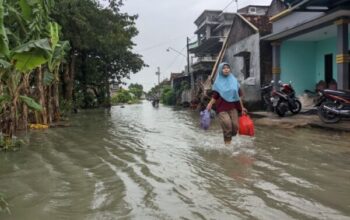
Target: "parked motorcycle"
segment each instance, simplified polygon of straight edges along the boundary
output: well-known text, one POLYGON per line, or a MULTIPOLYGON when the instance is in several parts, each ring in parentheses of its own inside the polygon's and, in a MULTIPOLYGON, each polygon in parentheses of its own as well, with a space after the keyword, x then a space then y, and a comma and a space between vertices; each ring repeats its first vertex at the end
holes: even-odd
POLYGON ((292 114, 297 114, 301 111, 302 107, 301 103, 297 98, 295 94, 295 91, 291 83, 287 84, 280 81, 278 85, 279 90, 275 90, 273 84, 274 86, 274 81, 272 81, 271 84, 266 86, 261 89, 263 97, 265 104, 267 104, 269 110, 270 110, 277 113, 280 117, 284 117, 285 115, 288 111, 292 112, 292 114))
POLYGON ((272 100, 272 96, 273 86, 274 82, 272 81, 271 83, 267 85, 262 87, 261 90, 262 98, 264 102, 266 110, 270 112, 274 112, 274 106, 272 100))
POLYGON ((342 118, 350 118, 350 92, 348 91, 336 90, 331 90, 327 89, 319 92, 320 93, 320 97, 319 101, 316 106, 318 107, 318 114, 321 120, 326 123, 335 123, 339 122, 342 118))

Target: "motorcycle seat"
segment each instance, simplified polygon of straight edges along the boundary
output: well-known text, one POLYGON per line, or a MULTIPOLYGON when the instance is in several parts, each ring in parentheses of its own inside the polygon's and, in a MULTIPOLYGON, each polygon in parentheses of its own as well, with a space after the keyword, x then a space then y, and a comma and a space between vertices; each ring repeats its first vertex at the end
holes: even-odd
POLYGON ((337 96, 344 97, 342 98, 350 99, 350 91, 340 90, 331 90, 327 89, 327 90, 322 91, 326 94, 337 96))

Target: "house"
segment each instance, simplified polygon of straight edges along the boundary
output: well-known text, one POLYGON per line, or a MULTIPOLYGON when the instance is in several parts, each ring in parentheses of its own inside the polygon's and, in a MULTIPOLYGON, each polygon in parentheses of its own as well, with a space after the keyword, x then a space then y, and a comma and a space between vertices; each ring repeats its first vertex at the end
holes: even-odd
POLYGON ((268 17, 272 17, 285 10, 288 9, 289 5, 288 5, 283 1, 285 0, 273 0, 270 5, 266 13, 266 14, 268 17))
POLYGON ((226 50, 223 57, 223 61, 228 62, 230 65, 233 73, 240 82, 246 104, 251 109, 258 108, 260 107, 261 99, 260 91, 261 85, 271 80, 272 76, 271 74, 272 60, 271 45, 261 41, 261 37, 262 37, 271 33, 271 26, 269 23, 269 18, 265 15, 268 11, 268 7, 260 6, 261 10, 260 11, 256 5, 253 14, 249 13, 251 10, 249 6, 239 11, 245 12, 242 14, 234 14, 233 19, 232 28, 227 40, 226 50))
MULTIPOLYGON (((287 82, 292 81, 297 93, 302 94, 305 89, 314 90, 317 83, 321 80, 329 83, 334 79, 337 81, 339 89, 350 89, 349 62, 350 64, 349 47, 350 0, 283 0, 290 6, 280 13, 275 14, 270 20, 272 23, 272 33, 262 38, 272 44, 273 64, 272 75, 276 82, 280 80, 287 82)), ((276 0, 274 7, 277 7, 276 0)))
POLYGON ((237 13, 243 15, 257 15, 264 16, 266 15, 268 10, 269 10, 269 6, 253 5, 249 5, 240 9, 239 9, 237 13))
POLYGON ((192 97, 191 96, 192 92, 190 87, 191 81, 191 76, 186 73, 187 72, 184 72, 180 73, 171 73, 170 82, 171 80, 171 88, 174 90, 177 97, 175 98, 177 99, 176 102, 178 105, 183 105, 188 106, 191 101, 192 97))
POLYGON ((181 79, 186 75, 183 73, 171 73, 170 77, 171 87, 173 89, 174 89, 178 88, 181 84, 181 79))
POLYGON ((201 84, 206 81, 211 72, 216 61, 218 55, 227 36, 230 31, 234 14, 225 12, 218 10, 205 10, 194 22, 197 27, 195 33, 197 36, 197 40, 189 45, 189 52, 195 55, 192 64, 192 71, 194 83, 194 88, 192 88, 192 100, 196 99, 196 95, 201 92, 201 84))
POLYGON ((110 84, 110 92, 111 96, 112 96, 118 92, 121 87, 120 88, 120 84, 113 81, 111 81, 110 84))

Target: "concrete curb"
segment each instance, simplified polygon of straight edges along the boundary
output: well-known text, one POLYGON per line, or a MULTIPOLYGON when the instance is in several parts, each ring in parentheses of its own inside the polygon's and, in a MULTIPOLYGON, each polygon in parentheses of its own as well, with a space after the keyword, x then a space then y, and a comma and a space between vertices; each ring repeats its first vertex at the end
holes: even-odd
POLYGON ((289 115, 285 117, 278 117, 277 115, 270 112, 251 112, 250 115, 254 120, 256 125, 264 126, 269 127, 289 128, 294 128, 309 127, 328 130, 330 131, 345 132, 350 132, 350 120, 342 120, 341 122, 334 124, 328 124, 324 123, 319 119, 317 115, 313 114, 307 114, 289 115))

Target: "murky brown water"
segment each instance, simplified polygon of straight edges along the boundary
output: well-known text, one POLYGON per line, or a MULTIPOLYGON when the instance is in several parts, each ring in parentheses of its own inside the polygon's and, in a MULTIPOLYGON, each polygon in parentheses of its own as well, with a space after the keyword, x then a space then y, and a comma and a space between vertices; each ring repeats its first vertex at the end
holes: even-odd
POLYGON ((0 213, 0 219, 51 219, 191 219, 350 219, 350 135, 308 129, 286 130, 267 128, 257 128, 257 138, 253 139, 239 137, 231 147, 224 147, 219 127, 215 124, 207 133, 198 128, 198 114, 185 111, 176 111, 162 106, 158 110, 152 108, 150 102, 140 105, 128 106, 124 109, 116 107, 109 112, 101 110, 81 113, 72 119, 74 127, 33 132, 28 135, 32 145, 22 148, 21 152, 0 154, 0 191, 4 193, 11 206, 12 216, 0 213))

